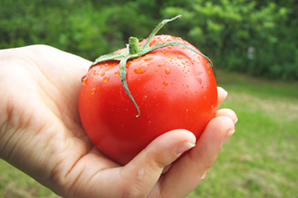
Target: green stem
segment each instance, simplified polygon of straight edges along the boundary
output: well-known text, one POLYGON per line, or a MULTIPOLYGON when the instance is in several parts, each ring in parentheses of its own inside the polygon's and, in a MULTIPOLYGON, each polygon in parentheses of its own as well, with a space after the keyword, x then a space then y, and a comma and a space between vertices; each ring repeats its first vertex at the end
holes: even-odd
POLYGON ((151 33, 148 37, 146 41, 141 47, 141 48, 145 48, 149 47, 150 42, 152 39, 156 34, 163 26, 169 22, 170 22, 177 19, 178 18, 182 18, 182 15, 178 15, 175 17, 170 19, 166 19, 159 23, 151 33))
POLYGON ((135 54, 139 53, 140 49, 139 44, 139 40, 135 37, 130 37, 129 40, 129 54, 135 54))

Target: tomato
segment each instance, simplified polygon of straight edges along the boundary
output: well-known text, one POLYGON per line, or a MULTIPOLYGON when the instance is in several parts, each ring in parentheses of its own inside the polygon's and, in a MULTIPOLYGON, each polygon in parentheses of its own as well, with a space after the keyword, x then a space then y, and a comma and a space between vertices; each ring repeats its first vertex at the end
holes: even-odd
MULTIPOLYGON (((215 78, 210 64, 204 55, 199 54, 182 46, 165 46, 149 52, 141 56, 127 61, 125 65, 125 76, 127 85, 132 96, 136 104, 134 104, 124 88, 123 83, 120 78, 119 61, 109 60, 97 63, 91 66, 88 72, 82 81, 82 86, 79 99, 79 110, 83 127, 93 143, 102 153, 111 159, 123 165, 127 163, 132 159, 153 140, 162 134, 174 129, 186 129, 194 133, 198 139, 209 121, 214 118, 217 110, 217 87, 215 78)), ((161 43, 172 42, 182 43, 194 49, 199 52, 195 47, 183 39, 168 35, 160 35, 152 37, 149 46, 157 45, 161 43)), ((140 44, 141 47, 148 40, 144 40, 140 44)), ((126 49, 122 49, 117 52, 122 52, 126 49)))

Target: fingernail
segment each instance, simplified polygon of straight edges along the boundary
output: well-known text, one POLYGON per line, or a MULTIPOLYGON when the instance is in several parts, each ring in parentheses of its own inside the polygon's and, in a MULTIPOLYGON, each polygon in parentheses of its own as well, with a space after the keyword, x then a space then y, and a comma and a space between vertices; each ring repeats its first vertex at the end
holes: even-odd
POLYGON ((207 178, 208 176, 208 170, 206 170, 203 174, 201 178, 202 180, 207 178))
POLYGON ((196 144, 193 144, 189 142, 184 142, 178 146, 175 151, 175 153, 178 157, 183 153, 188 150, 196 146, 194 145, 196 144))
POLYGON ((222 142, 221 147, 222 147, 227 140, 234 134, 235 130, 236 129, 229 131, 228 131, 222 142))
POLYGON ((163 168, 162 174, 166 173, 170 168, 172 165, 172 164, 169 165, 163 168))
POLYGON ((234 123, 235 125, 238 121, 238 118, 236 118, 236 121, 235 119, 234 123))
POLYGON ((220 87, 217 88, 222 89, 220 90, 224 91, 225 95, 224 97, 227 97, 228 93, 224 88, 220 87))
POLYGON ((225 99, 228 95, 228 92, 225 90, 224 89, 225 93, 225 99))

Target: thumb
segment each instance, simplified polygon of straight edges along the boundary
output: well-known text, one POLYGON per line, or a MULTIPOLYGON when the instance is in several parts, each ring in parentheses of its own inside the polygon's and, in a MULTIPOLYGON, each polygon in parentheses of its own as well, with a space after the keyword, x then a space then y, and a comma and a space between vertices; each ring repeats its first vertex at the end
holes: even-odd
POLYGON ((194 134, 190 132, 185 130, 180 129, 168 132, 160 136, 153 141, 131 161, 127 165, 123 167, 121 173, 121 178, 132 187, 125 192, 136 197, 147 195, 154 186, 158 180, 164 168, 165 167, 173 162, 184 152, 190 149, 195 146, 196 138, 194 134))

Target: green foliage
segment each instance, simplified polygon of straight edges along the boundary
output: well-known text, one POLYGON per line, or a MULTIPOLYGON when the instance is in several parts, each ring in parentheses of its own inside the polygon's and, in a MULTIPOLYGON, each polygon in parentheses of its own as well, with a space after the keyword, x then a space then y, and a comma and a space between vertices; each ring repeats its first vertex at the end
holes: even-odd
POLYGON ((87 11, 94 9, 90 3, 76 3, 76 9, 71 9, 74 3, 71 1, 61 1, 57 0, 49 1, 30 1, 30 3, 20 0, 13 1, 5 0, 1 2, 0 11, 0 38, 1 36, 0 45, 1 48, 7 48, 39 43, 47 44, 61 49, 75 53, 80 53, 80 55, 89 57, 105 51, 101 49, 104 48, 108 45, 101 37, 101 35, 104 30, 105 26, 102 26, 104 23, 95 11, 91 12, 87 11), (97 48, 93 46, 102 46, 97 48))
POLYGON ((281 7, 272 2, 260 5, 256 1, 232 0, 234 1, 222 0, 211 1, 193 0, 185 1, 185 7, 168 7, 163 10, 163 14, 168 17, 173 16, 179 13, 185 13, 186 16, 184 20, 187 23, 185 31, 190 42, 199 47, 202 51, 213 59, 217 66, 231 70, 245 72, 259 76, 263 76, 271 78, 298 79, 298 75, 297 71, 298 67, 297 56, 297 38, 296 41, 294 32, 298 32, 298 27, 290 27, 286 24, 290 21, 290 13, 293 11, 288 7, 281 7), (253 50, 252 58, 248 58, 249 49, 253 50))
POLYGON ((271 78, 298 79, 298 15, 296 11, 298 7, 298 3, 292 0, 288 1, 278 1, 214 0, 209 1, 195 0, 174 1, 170 0, 159 1, 155 0, 134 0, 126 1, 120 0, 110 1, 104 0, 100 1, 90 0, 67 0, 63 1, 55 0, 50 1, 42 0, 17 0, 13 1, 7 0, 0 0, 0 48, 8 48, 40 43, 47 44, 79 55, 92 60, 101 55, 124 47, 130 35, 142 39, 146 38, 151 31, 162 19, 172 17, 179 14, 183 15, 184 19, 176 21, 166 26, 161 32, 181 37, 192 43, 215 62, 215 66, 230 70, 249 73, 253 75, 271 78), (248 50, 253 50, 252 57, 248 57, 248 50))

